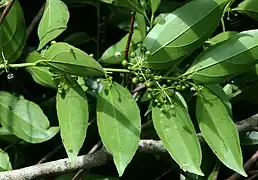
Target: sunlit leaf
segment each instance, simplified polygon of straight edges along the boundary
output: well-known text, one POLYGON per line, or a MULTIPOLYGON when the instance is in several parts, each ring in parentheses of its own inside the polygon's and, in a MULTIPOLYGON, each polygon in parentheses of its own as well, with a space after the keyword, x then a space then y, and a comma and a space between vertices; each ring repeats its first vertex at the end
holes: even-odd
POLYGON ((67 28, 67 24, 69 19, 69 12, 67 7, 65 3, 64 3, 60 0, 47 0, 46 3, 43 15, 39 24, 38 30, 38 34, 40 42, 39 47, 38 45, 38 50, 43 48, 47 43, 54 39, 58 36, 67 28))
POLYGON ((153 123, 156 130, 165 147, 168 151, 171 156, 179 165, 183 170, 200 175, 204 175, 203 174, 200 168, 201 162, 201 151, 197 136, 190 118, 188 112, 187 107, 185 107, 185 102, 183 102, 175 95, 173 99, 172 98, 174 108, 172 108, 170 103, 164 105, 160 108, 156 106, 152 107, 152 113, 153 123))
POLYGON ((101 137, 103 143, 106 148, 113 156, 114 162, 118 171, 120 177, 122 175, 125 169, 132 159, 138 147, 140 139, 141 125, 140 112, 138 107, 135 101, 129 91, 120 85, 116 83, 112 83, 111 87, 106 81, 103 89, 98 98, 97 103, 97 121, 99 133, 101 137))
POLYGON ((221 161, 228 167, 234 170, 244 176, 247 176, 243 168, 243 161, 239 139, 238 132, 236 126, 232 120, 223 102, 207 88, 203 88, 203 89, 197 99, 196 110, 196 114, 198 122, 202 135, 212 150, 221 161))
POLYGON ((49 66, 55 71, 62 72, 70 74, 72 74, 80 76, 103 76, 105 73, 100 64, 89 55, 81 50, 70 45, 66 43, 55 43, 45 52, 43 60, 39 65, 41 64, 49 66))
MULTIPOLYGON (((26 69, 32 76, 34 80, 35 81, 41 85, 44 86, 54 88, 56 89, 58 84, 55 80, 54 81, 52 75, 49 71, 50 68, 48 67, 28 66, 30 67, 26 67, 26 69)), ((29 63, 33 63, 43 58, 41 56, 38 52, 34 51, 30 53, 27 56, 25 61, 29 63)))
POLYGON ((40 143, 48 140, 52 138, 59 131, 59 127, 50 127, 50 124, 47 118, 41 109, 38 105, 21 97, 16 97, 11 94, 7 92, 1 91, 0 94, 0 122, 4 128, 13 134, 22 139, 28 142, 33 143, 40 143))
POLYGON ((220 21, 222 15, 225 7, 230 0, 211 0, 207 1, 201 0, 194 0, 190 2, 170 13, 165 16, 165 23, 161 24, 156 24, 152 30, 148 34, 143 44, 152 54, 144 61, 144 66, 152 68, 168 68, 174 64, 181 61, 187 57, 197 49, 202 46, 205 41, 210 37, 215 30, 220 21), (203 8, 196 8, 201 7, 203 8))
POLYGON ((9 160, 9 158, 8 154, 1 149, 0 150, 0 171, 5 171, 12 170, 12 166, 9 160))
POLYGON ((250 31, 245 31, 238 34, 234 36, 228 40, 209 48, 198 56, 195 60, 193 64, 187 71, 184 75, 190 75, 194 81, 203 83, 208 84, 215 84, 219 83, 224 82, 241 73, 248 70, 254 66, 258 57, 258 30, 248 30, 250 31))
POLYGON ((88 111, 88 103, 87 98, 84 92, 80 86, 76 85, 75 87, 70 87, 68 91, 64 96, 58 93, 56 99, 56 105, 61 134, 61 138, 69 158, 72 164, 74 164, 77 156, 82 146, 86 136, 86 130, 87 132, 89 114, 88 111))

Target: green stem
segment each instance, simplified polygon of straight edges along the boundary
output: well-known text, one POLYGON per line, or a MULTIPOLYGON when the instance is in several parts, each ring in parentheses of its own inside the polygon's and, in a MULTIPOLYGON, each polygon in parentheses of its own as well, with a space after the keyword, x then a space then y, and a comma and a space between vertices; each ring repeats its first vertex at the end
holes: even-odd
MULTIPOLYGON (((28 63, 14 64, 8 64, 8 67, 11 68, 20 68, 25 67, 36 66, 37 62, 33 62, 35 63, 28 63)), ((4 69, 6 66, 5 64, 0 64, 0 69, 4 69)))
POLYGON ((125 73, 131 73, 131 71, 124 69, 119 69, 107 68, 103 68, 104 70, 108 72, 112 72, 125 73))
POLYGON ((159 77, 159 79, 170 80, 178 80, 180 78, 178 77, 166 77, 158 76, 153 77, 158 79, 159 77))

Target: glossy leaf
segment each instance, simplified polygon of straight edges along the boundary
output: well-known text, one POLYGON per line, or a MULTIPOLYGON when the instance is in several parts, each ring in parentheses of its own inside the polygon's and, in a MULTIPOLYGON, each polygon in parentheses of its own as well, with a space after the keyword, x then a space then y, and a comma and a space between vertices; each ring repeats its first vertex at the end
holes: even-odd
POLYGON ((211 38, 207 41, 205 42, 212 46, 213 45, 223 42, 238 34, 238 32, 234 31, 225 31, 227 32, 223 32, 211 38))
MULTIPOLYGON (((48 67, 43 67, 33 66, 29 66, 31 67, 26 67, 26 69, 32 76, 34 80, 35 81, 39 84, 43 86, 54 88, 56 89, 58 84, 54 79, 53 81, 52 75, 49 71, 50 68, 48 67)), ((26 62, 29 63, 33 63, 43 58, 41 56, 38 52, 34 51, 30 53, 29 53, 26 58, 26 62)))
POLYGON ((245 31, 238 34, 234 36, 228 40, 222 43, 220 43, 208 49, 199 55, 195 60, 192 66, 187 70, 186 74, 190 75, 194 81, 207 84, 216 84, 224 82, 237 75, 251 68, 255 64, 258 57, 258 43, 257 45, 258 37, 258 30, 248 30, 250 31, 245 31))
POLYGON ((195 130, 188 113, 187 107, 185 107, 185 102, 182 102, 176 94, 172 100, 174 104, 174 109, 171 109, 171 104, 165 104, 161 109, 156 106, 152 106, 152 114, 153 122, 155 129, 163 143, 165 147, 168 151, 172 158, 179 164, 180 168, 186 171, 200 175, 204 175, 203 174, 200 168, 201 162, 201 151, 197 136, 195 130))
POLYGON ((157 10, 161 2, 161 0, 149 0, 151 7, 152 12, 153 16, 154 14, 157 10))
POLYGON ((238 11, 246 14, 255 20, 258 21, 258 5, 256 0, 245 0, 241 2, 237 7, 232 10, 234 11, 238 11))
POLYGON ((67 28, 67 24, 69 19, 69 12, 67 7, 65 3, 64 3, 60 0, 47 0, 46 3, 43 15, 39 24, 38 31, 38 35, 40 42, 39 47, 38 45, 38 50, 42 49, 46 44, 60 35, 67 28))
POLYGON ((151 56, 144 62, 144 66, 152 68, 168 68, 177 62, 181 61, 187 57, 197 49, 202 46, 205 41, 210 37, 215 30, 220 21, 222 15, 225 7, 230 0, 212 0, 208 1, 200 0, 194 0, 177 9, 173 12, 166 15, 164 24, 157 24, 148 34, 146 38, 142 44, 151 52, 151 56), (195 14, 191 16, 188 14, 195 14), (201 8, 195 8, 197 7, 203 7, 201 8))
POLYGON ((140 139, 141 124, 140 113, 139 109, 135 101, 129 91, 117 83, 113 83, 110 87, 106 82, 104 88, 100 94, 97 100, 97 121, 99 133, 101 137, 103 143, 106 148, 113 156, 114 162, 118 171, 120 177, 122 175, 125 169, 132 159, 137 150, 140 139))
POLYGON ((11 94, 7 92, 1 91, 0 94, 0 122, 4 128, 13 134, 22 139, 28 142, 33 143, 40 143, 48 140, 55 136, 59 129, 58 127, 51 127, 47 118, 42 111, 38 105, 21 97, 16 97, 11 94))
MULTIPOLYGON (((19 1, 15 1, 12 7, 8 13, 0 29, 0 49, 3 50, 4 58, 8 60, 9 63, 15 62, 20 55, 22 54, 25 43, 25 39, 26 29, 24 20, 23 11, 19 3, 19 1)), ((2 54, 0 58, 1 63, 3 60, 2 54)))
MULTIPOLYGON (((124 50, 126 46, 129 34, 125 35, 120 41, 107 49, 103 54, 99 61, 100 63, 113 64, 121 64, 124 58, 124 50)), ((129 51, 129 53, 135 50, 135 45, 140 42, 142 37, 141 36, 141 32, 138 30, 134 30, 134 34, 133 34, 131 43, 129 51)))
POLYGON ((218 84, 214 84, 212 85, 206 85, 205 87, 207 88, 221 100, 224 104, 227 109, 230 116, 232 117, 232 108, 231 104, 230 99, 224 91, 222 87, 218 84))
POLYGON ((66 43, 55 43, 45 52, 44 57, 44 61, 38 65, 42 64, 50 66, 52 69, 66 73, 81 76, 101 76, 105 74, 104 70, 102 68, 99 63, 90 56, 81 50, 70 45, 66 43))
POLYGON ((5 171, 12 170, 12 166, 10 162, 9 157, 7 153, 1 149, 0 150, 0 171, 5 171))
POLYGON ((244 176, 247 176, 243 168, 243 162, 241 150, 238 133, 236 126, 232 120, 223 102, 207 88, 203 88, 202 94, 198 96, 197 101, 196 110, 196 114, 198 122, 202 135, 212 150, 221 161, 228 167, 234 170, 244 176))
MULTIPOLYGON (((146 21, 145 17, 141 14, 140 13, 136 13, 135 16, 135 21, 137 24, 138 29, 139 29, 141 36, 142 39, 146 37, 146 33, 147 29, 146 21)), ((136 38, 136 41, 137 41, 139 37, 139 40, 141 40, 139 34, 137 37, 137 40, 136 37, 134 37, 134 41, 136 38)), ((139 31, 138 30, 134 30, 134 34, 135 32, 138 33, 135 31, 139 31)), ((136 36, 138 34, 134 35, 136 36)))
POLYGON ((89 112, 88 111, 88 101, 86 96, 84 92, 80 86, 76 85, 75 87, 70 87, 68 93, 63 96, 58 93, 56 99, 56 105, 58 118, 59 122, 62 141, 63 143, 69 158, 72 164, 74 164, 77 156, 84 142, 88 125, 89 112))
POLYGON ((146 14, 144 9, 140 3, 139 0, 100 0, 103 2, 111 4, 117 6, 125 7, 131 9, 131 10, 136 11, 140 13, 145 15, 146 17, 146 14))

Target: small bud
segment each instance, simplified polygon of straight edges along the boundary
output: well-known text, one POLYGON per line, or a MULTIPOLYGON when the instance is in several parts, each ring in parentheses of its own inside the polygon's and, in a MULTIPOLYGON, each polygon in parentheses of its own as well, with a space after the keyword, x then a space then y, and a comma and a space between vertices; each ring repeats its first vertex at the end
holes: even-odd
POLYGON ((121 56, 121 52, 116 52, 115 55, 116 57, 120 57, 121 56))
POLYGON ((90 55, 93 59, 94 55, 95 54, 90 54, 89 57, 90 55))
POLYGON ((135 52, 131 52, 130 55, 131 58, 135 58, 136 57, 136 53, 135 52))
POLYGON ((150 51, 146 51, 145 54, 146 58, 147 57, 151 55, 151 52, 150 51))
POLYGON ((51 45, 58 43, 57 42, 53 40, 52 42, 51 40, 51 45))
POLYGON ((122 66, 124 66, 124 67, 128 64, 127 60, 123 60, 122 62, 122 66))

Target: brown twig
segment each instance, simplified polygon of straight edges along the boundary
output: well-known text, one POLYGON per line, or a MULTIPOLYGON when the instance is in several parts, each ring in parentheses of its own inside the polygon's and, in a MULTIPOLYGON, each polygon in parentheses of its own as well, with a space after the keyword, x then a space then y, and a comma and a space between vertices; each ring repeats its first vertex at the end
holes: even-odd
POLYGON ((127 60, 128 60, 129 56, 129 50, 132 38, 134 31, 135 14, 135 13, 136 12, 132 12, 130 18, 130 28, 128 37, 126 46, 124 50, 124 59, 127 60))
MULTIPOLYGON (((88 169, 106 164, 112 160, 107 152, 103 150, 99 150, 99 151, 89 154, 77 157, 77 163, 72 168, 68 158, 63 159, 45 163, 37 165, 27 167, 20 169, 9 171, 4 172, 0 172, 0 180, 27 179, 31 179, 36 178, 63 173, 74 171, 80 169, 88 169)), ((139 144, 138 151, 144 153, 162 153, 167 152, 161 141, 149 140, 141 140, 139 144)), ((245 128, 253 127, 257 125, 257 119, 258 114, 239 122, 239 124, 237 125, 239 132, 245 132, 245 128)), ((250 161, 248 166, 251 166, 254 160, 252 156, 252 162, 250 161)), ((199 138, 201 143, 204 141, 203 138, 199 138)), ((255 155, 255 160, 258 156, 258 151, 255 155)), ((244 166, 247 167, 247 165, 244 166)))
POLYGON ((34 29, 40 20, 43 14, 45 7, 45 2, 40 9, 37 14, 32 21, 27 29, 26 36, 26 41, 32 33, 34 29))
MULTIPOLYGON (((101 145, 101 141, 100 141, 94 146, 93 147, 88 153, 89 154, 96 152, 97 150, 101 145)), ((84 171, 84 169, 80 169, 74 176, 72 179, 73 180, 74 180, 81 175, 84 171)))
POLYGON ((60 149, 64 146, 60 145, 58 146, 54 149, 54 150, 50 152, 40 160, 37 164, 40 164, 44 162, 48 159, 50 158, 60 150, 60 149))
MULTIPOLYGON (((253 156, 244 164, 244 168, 246 172, 250 169, 253 164, 258 160, 258 149, 253 156)), ((237 173, 234 174, 230 177, 226 180, 236 180, 241 178, 241 175, 237 173)))
POLYGON ((2 14, 1 15, 0 20, 0 24, 2 24, 3 23, 5 19, 8 14, 8 13, 12 7, 12 5, 13 5, 15 0, 10 0, 8 4, 5 8, 2 14))

